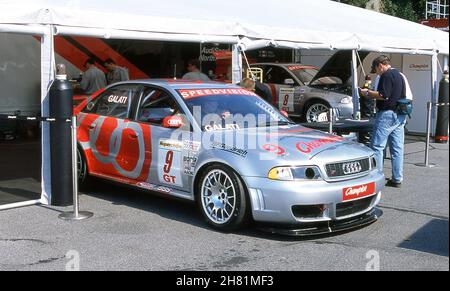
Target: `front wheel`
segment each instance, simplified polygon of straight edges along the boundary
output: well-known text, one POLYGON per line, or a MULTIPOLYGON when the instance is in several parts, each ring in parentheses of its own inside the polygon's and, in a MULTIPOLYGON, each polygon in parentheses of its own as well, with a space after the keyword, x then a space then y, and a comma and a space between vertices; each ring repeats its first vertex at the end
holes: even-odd
POLYGON ((329 105, 322 101, 316 101, 308 105, 307 109, 305 111, 305 118, 307 123, 317 122, 321 121, 320 118, 321 114, 326 113, 328 113, 330 109, 329 105))
POLYGON ((242 226, 246 222, 247 218, 248 205, 246 199, 245 188, 240 178, 235 172, 224 166, 220 165, 212 165, 207 168, 200 177, 200 184, 197 190, 197 203, 204 217, 209 225, 219 230, 226 231, 234 230, 242 226))

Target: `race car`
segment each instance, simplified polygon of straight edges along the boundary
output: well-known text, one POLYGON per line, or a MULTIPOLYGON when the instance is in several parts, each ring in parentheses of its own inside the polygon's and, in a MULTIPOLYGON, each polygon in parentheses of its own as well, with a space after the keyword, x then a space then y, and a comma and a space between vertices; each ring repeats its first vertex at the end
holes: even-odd
MULTIPOLYGON (((316 67, 293 63, 261 63, 251 64, 250 67, 262 69, 263 75, 263 83, 271 90, 271 103, 281 110, 287 111, 292 116, 301 118, 307 122, 316 122, 325 121, 320 118, 326 117, 330 107, 335 110, 334 115, 340 119, 348 119, 352 118, 353 112, 353 107, 351 83, 351 51, 339 51, 332 56, 320 69, 316 67)), ((362 51, 359 56, 363 59, 369 54, 362 51)))
POLYGON ((379 203, 385 178, 376 168, 373 152, 363 145, 297 125, 281 112, 254 93, 237 86, 214 82, 200 82, 152 79, 116 83, 84 101, 74 110, 78 117, 78 145, 79 185, 85 187, 92 176, 110 180, 169 196, 195 201, 207 223, 217 230, 231 231, 241 227, 252 221, 283 233, 296 235, 315 234, 346 229, 367 224, 376 220, 375 206, 379 203))

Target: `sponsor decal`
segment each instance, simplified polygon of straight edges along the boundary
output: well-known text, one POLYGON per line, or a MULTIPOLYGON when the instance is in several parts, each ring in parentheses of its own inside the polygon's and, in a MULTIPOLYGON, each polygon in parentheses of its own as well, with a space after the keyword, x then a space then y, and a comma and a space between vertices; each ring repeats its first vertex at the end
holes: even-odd
POLYGON ((283 111, 289 112, 293 112, 294 110, 294 97, 295 89, 293 88, 280 88, 279 95, 279 109, 283 111))
POLYGON ((164 193, 171 193, 173 190, 170 188, 162 186, 160 186, 145 182, 138 182, 136 185, 141 188, 153 191, 156 191, 164 193))
POLYGON ((419 71, 430 71, 430 66, 427 64, 410 64, 409 68, 410 70, 419 71))
POLYGON ((343 190, 343 201, 348 201, 365 197, 375 194, 375 184, 373 181, 372 183, 361 185, 345 188, 343 190))
POLYGON ((149 190, 154 190, 156 189, 156 185, 150 183, 144 182, 138 182, 137 185, 138 187, 149 190))
POLYGON ((248 153, 247 150, 239 149, 235 147, 229 146, 222 143, 215 142, 211 144, 211 148, 217 149, 232 153, 238 155, 242 157, 246 157, 248 153))
POLYGON ((122 104, 127 104, 128 98, 127 96, 111 95, 108 97, 108 101, 109 103, 122 104))
POLYGON ((151 128, 137 123, 103 116, 97 116, 88 114, 80 123, 77 137, 84 150, 93 172, 108 173, 107 176, 113 176, 117 181, 118 177, 123 177, 134 180, 146 180, 148 176, 151 163, 152 161, 151 150, 151 128), (123 156, 133 156, 134 160, 124 159, 123 156), (131 135, 137 136, 136 140, 128 138, 131 135))
POLYGON ((183 98, 187 99, 205 96, 218 95, 240 95, 253 96, 257 96, 256 94, 250 91, 243 89, 230 89, 226 88, 224 89, 206 89, 178 90, 178 92, 183 98))
POLYGON ((184 156, 183 158, 183 162, 184 174, 188 175, 189 176, 194 176, 195 168, 196 165, 198 160, 198 157, 194 156, 184 156))
POLYGON ((310 142, 299 142, 296 144, 296 148, 301 152, 306 154, 310 153, 315 149, 321 148, 323 146, 327 144, 332 144, 343 140, 343 138, 338 136, 332 136, 334 137, 329 137, 322 139, 317 140, 310 142))
POLYGON ((183 149, 189 151, 194 152, 198 152, 200 150, 201 144, 200 142, 185 140, 183 142, 183 149))
POLYGON ((274 108, 270 106, 266 103, 259 101, 258 102, 257 100, 256 105, 265 111, 270 114, 270 116, 277 120, 279 119, 279 115, 275 110, 274 108))
POLYGON ((224 126, 215 124, 213 125, 205 125, 204 129, 208 132, 214 131, 225 130, 239 130, 240 128, 241 127, 237 124, 227 124, 224 126))
POLYGON ((182 187, 183 185, 181 173, 181 162, 182 158, 183 142, 175 140, 160 140, 160 147, 158 155, 158 176, 160 183, 174 185, 182 187))
POLYGON ((161 149, 174 150, 182 150, 183 148, 183 142, 176 140, 160 140, 160 147, 161 149))

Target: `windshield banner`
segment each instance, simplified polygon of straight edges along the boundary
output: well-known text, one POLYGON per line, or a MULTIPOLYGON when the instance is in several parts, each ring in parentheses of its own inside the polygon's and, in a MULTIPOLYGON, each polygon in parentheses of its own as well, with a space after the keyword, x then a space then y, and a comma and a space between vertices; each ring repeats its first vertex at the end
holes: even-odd
POLYGON ((238 95, 255 96, 259 96, 254 93, 245 89, 191 89, 187 90, 177 90, 180 95, 184 98, 187 99, 205 96, 218 95, 238 95))

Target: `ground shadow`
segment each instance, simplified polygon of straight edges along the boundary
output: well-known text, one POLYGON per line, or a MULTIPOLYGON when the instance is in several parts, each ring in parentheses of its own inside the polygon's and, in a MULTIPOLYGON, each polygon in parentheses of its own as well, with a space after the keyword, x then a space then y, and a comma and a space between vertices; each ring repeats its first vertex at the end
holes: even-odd
POLYGON ((42 193, 38 192, 32 191, 21 188, 14 188, 4 187, 0 186, 0 205, 3 205, 13 203, 21 202, 31 200, 36 200, 40 199, 42 193))
POLYGON ((142 190, 106 181, 94 179, 87 190, 83 191, 82 194, 88 195, 109 202, 114 205, 122 205, 153 213, 166 218, 186 223, 200 227, 208 228, 194 202, 187 201, 171 197, 165 197, 161 194, 142 190))
POLYGON ((432 254, 442 256, 449 256, 449 220, 434 219, 414 233, 408 240, 401 243, 398 247, 432 254))
MULTIPOLYGON (((195 203, 170 197, 165 197, 158 193, 148 192, 135 188, 127 187, 122 185, 100 180, 94 180, 92 184, 88 190, 83 192, 83 194, 107 201, 115 205, 123 205, 156 214, 162 217, 217 232, 219 232, 208 225, 202 216, 195 203)), ((328 238, 358 230, 366 226, 360 227, 345 231, 327 234, 311 236, 294 237, 272 233, 262 230, 261 225, 255 223, 251 223, 243 229, 233 232, 236 234, 264 239, 279 241, 301 241, 314 240, 328 238)), ((377 208, 377 216, 382 217, 382 211, 377 208)))

